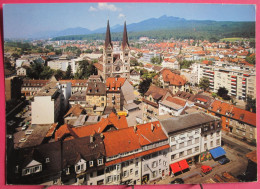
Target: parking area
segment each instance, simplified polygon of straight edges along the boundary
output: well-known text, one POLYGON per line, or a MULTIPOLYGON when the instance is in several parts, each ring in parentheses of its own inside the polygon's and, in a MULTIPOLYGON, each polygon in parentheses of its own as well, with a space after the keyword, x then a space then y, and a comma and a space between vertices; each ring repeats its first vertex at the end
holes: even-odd
POLYGON ((223 175, 221 174, 227 171, 236 177, 237 176, 242 173, 246 171, 248 161, 245 155, 247 151, 239 152, 239 149, 235 148, 234 146, 230 147, 226 145, 222 147, 224 148, 226 152, 226 157, 230 158, 230 162, 223 165, 220 165, 220 163, 212 159, 204 162, 198 163, 195 165, 190 166, 190 170, 187 171, 177 176, 173 177, 169 176, 167 177, 163 180, 158 181, 156 184, 168 184, 172 181, 178 178, 180 178, 184 180, 184 184, 194 184, 205 183, 205 181, 209 179, 214 177, 215 174, 223 175), (204 165, 212 167, 212 171, 210 173, 206 174, 202 173, 201 168, 204 165))

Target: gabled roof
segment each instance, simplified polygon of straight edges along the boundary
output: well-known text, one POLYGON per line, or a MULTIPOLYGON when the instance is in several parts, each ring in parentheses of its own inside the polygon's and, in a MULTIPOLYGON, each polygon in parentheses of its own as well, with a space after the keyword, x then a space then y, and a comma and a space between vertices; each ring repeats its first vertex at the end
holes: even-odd
POLYGON ((178 97, 170 97, 170 96, 168 97, 159 103, 162 104, 166 106, 170 107, 176 110, 178 110, 184 107, 187 102, 187 101, 184 100, 178 97))
POLYGON ((94 65, 96 68, 97 69, 101 71, 103 71, 103 65, 99 63, 94 63, 94 65))
POLYGON ((241 109, 233 105, 227 104, 229 103, 222 102, 218 100, 215 100, 211 105, 209 109, 210 111, 215 112, 222 115, 235 119, 253 126, 256 126, 256 113, 255 113, 241 109))
POLYGON ((90 125, 72 128, 69 125, 65 124, 63 125, 56 131, 55 136, 55 140, 59 140, 63 138, 62 137, 67 135, 71 135, 73 137, 67 138, 70 139, 80 137, 88 136, 96 133, 100 133, 104 132, 107 127, 111 125, 113 125, 117 130, 125 128, 129 127, 128 126, 127 121, 125 116, 118 116, 114 113, 113 112, 106 118, 102 118, 98 123, 90 125))
POLYGON ((69 109, 69 110, 64 116, 64 118, 68 117, 68 116, 72 115, 77 117, 84 112, 84 108, 79 104, 77 104, 75 105, 69 109))
POLYGON ((163 69, 161 72, 163 79, 164 82, 168 82, 170 85, 181 86, 185 85, 187 82, 182 76, 174 73, 171 70, 167 69, 163 69))
POLYGON ((86 92, 87 95, 106 95, 106 92, 105 83, 101 82, 88 82, 88 86, 86 92))
POLYGON ((151 85, 148 90, 144 95, 144 96, 148 96, 150 95, 156 100, 163 99, 168 92, 171 94, 171 93, 168 89, 164 89, 156 86, 155 85, 151 85))
POLYGON ((110 77, 112 78, 107 78, 106 83, 106 87, 109 88, 105 90, 110 91, 120 91, 120 89, 124 84, 126 80, 126 78, 116 78, 112 77, 114 78, 110 77))

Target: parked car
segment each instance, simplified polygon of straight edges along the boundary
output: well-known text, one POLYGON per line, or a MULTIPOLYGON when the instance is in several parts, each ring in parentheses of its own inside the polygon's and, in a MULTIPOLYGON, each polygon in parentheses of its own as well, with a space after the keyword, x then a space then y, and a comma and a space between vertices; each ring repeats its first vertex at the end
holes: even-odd
POLYGON ((225 157, 221 159, 218 161, 221 165, 223 165, 230 162, 231 161, 227 158, 225 157))
POLYGON ((212 171, 212 167, 210 166, 203 165, 202 167, 201 165, 201 171, 205 174, 207 174, 211 172, 212 171))
POLYGON ((23 131, 27 129, 27 125, 24 125, 21 130, 23 131))
POLYGON ((174 179, 174 180, 169 183, 171 184, 184 184, 184 180, 181 178, 178 178, 174 179))

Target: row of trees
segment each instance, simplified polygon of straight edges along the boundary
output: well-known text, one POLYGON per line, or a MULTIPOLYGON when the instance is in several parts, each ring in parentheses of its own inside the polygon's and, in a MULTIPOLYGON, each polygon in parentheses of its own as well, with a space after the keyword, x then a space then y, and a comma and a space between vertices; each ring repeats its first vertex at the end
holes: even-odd
POLYGON ((84 60, 80 62, 79 61, 79 66, 77 72, 73 75, 71 66, 69 65, 67 68, 66 72, 65 72, 61 70, 54 70, 52 69, 48 66, 44 66, 43 64, 37 62, 33 62, 30 67, 27 67, 27 77, 31 79, 50 79, 53 75, 59 79, 87 79, 90 75, 97 74, 96 68, 94 67, 93 62, 89 62, 89 61, 84 60))

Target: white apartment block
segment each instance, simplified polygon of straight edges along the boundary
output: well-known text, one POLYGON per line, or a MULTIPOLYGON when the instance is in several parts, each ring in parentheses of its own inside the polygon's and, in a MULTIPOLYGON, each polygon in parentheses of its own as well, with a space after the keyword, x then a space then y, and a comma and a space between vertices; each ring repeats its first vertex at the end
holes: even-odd
POLYGON ((225 87, 228 91, 230 96, 234 96, 238 99, 246 99, 246 97, 250 95, 254 98, 256 97, 256 76, 255 71, 251 70, 253 69, 247 70, 243 69, 245 68, 237 69, 226 68, 216 66, 206 65, 201 65, 199 66, 198 75, 198 84, 202 77, 205 77, 209 79, 210 83, 210 88, 213 92, 217 92, 220 87, 225 87))
POLYGON ((70 92, 71 90, 70 88, 71 84, 64 84, 60 85, 59 83, 54 82, 51 82, 40 89, 34 97, 34 98, 31 105, 32 107, 32 124, 51 124, 57 122, 57 121, 59 117, 60 113, 64 111, 68 103, 69 102, 67 102, 70 96, 70 92))

